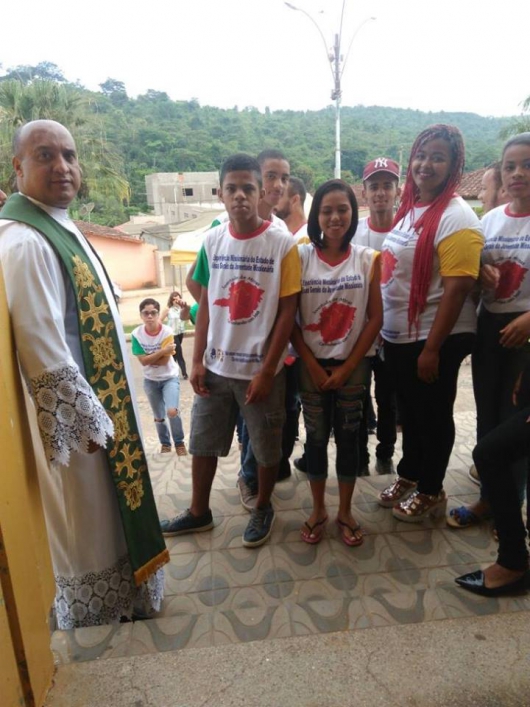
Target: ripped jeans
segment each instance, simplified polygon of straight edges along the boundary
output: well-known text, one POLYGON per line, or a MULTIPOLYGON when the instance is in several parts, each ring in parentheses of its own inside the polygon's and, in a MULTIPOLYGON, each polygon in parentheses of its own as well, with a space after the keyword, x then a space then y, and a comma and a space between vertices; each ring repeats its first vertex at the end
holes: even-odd
POLYGON ((167 418, 175 446, 184 442, 184 435, 182 419, 179 413, 171 417, 167 411, 173 408, 178 410, 179 406, 179 397, 180 387, 179 378, 176 376, 166 379, 157 381, 148 379, 143 380, 144 390, 148 399, 155 419, 155 423, 159 440, 162 445, 167 446, 171 446, 171 439, 165 418, 167 418))
MULTIPOLYGON (((304 363, 300 361, 300 371, 299 388, 306 433, 305 453, 307 464, 307 475, 310 480, 317 481, 326 479, 328 475, 328 460, 327 449, 331 431, 333 430, 336 447, 336 468, 338 481, 354 483, 359 471, 359 432, 369 368, 365 357, 357 368, 353 371, 344 386, 338 390, 321 391, 316 388, 304 363)), ((334 359, 318 359, 319 364, 326 368, 338 367, 344 362, 334 359)))

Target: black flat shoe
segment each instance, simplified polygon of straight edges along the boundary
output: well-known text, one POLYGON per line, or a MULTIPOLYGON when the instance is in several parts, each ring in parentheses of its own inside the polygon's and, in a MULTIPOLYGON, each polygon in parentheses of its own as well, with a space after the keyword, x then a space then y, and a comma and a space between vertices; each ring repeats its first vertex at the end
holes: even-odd
POLYGON ((495 597, 524 592, 526 588, 527 573, 523 574, 521 577, 514 581, 498 587, 490 588, 485 586, 485 577, 483 571, 479 570, 478 571, 466 574, 456 578, 455 582, 463 588, 477 594, 489 597, 495 597))

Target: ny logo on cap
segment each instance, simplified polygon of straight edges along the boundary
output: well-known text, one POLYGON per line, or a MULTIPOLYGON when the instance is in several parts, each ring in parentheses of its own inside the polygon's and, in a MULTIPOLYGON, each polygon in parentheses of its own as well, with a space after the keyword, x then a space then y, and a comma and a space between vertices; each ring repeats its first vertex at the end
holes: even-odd
POLYGON ((384 168, 388 167, 388 160, 385 158, 377 158, 374 165, 376 169, 379 168, 384 167, 384 168))

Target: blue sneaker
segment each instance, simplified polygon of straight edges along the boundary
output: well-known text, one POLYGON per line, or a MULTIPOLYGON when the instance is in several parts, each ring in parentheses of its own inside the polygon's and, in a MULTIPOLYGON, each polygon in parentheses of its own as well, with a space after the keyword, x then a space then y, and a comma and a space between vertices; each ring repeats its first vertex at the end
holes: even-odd
POLYGON ((207 531, 214 527, 211 510, 209 510, 203 515, 198 517, 193 515, 189 509, 186 510, 174 518, 169 520, 162 520, 160 524, 163 536, 168 537, 189 533, 207 531))
POLYGON ((250 519, 243 535, 243 546, 248 547, 256 547, 265 543, 269 537, 271 533, 275 515, 271 504, 264 508, 256 508, 252 509, 250 519))

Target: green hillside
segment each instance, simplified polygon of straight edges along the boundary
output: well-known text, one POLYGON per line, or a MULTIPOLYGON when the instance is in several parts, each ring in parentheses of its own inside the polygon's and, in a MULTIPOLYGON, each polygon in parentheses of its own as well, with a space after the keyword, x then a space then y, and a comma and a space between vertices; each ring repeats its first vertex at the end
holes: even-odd
MULTIPOLYGON (((101 92, 92 92, 77 84, 68 84, 57 66, 45 62, 35 67, 15 67, 0 78, 0 188, 10 190, 10 140, 14 127, 36 117, 55 118, 69 126, 77 141, 86 177, 82 201, 95 201, 94 220, 112 225, 125 219, 132 210, 147 209, 144 176, 152 172, 203 171, 216 170, 228 155, 241 150, 255 155, 264 148, 279 148, 285 151, 294 174, 303 178, 310 190, 333 175, 335 109, 331 106, 319 111, 259 111, 253 107, 225 109, 201 105, 196 101, 173 101, 164 93, 150 90, 136 98, 129 98, 122 82, 110 79, 101 85, 101 92)), ((499 135, 510 119, 485 117, 470 113, 434 113, 375 106, 357 106, 342 108, 342 176, 351 181, 359 181, 365 161, 384 154, 406 163, 412 142, 420 130, 433 123, 442 122, 456 125, 463 131, 467 152, 466 170, 481 168, 498 158, 502 141, 499 135)))

